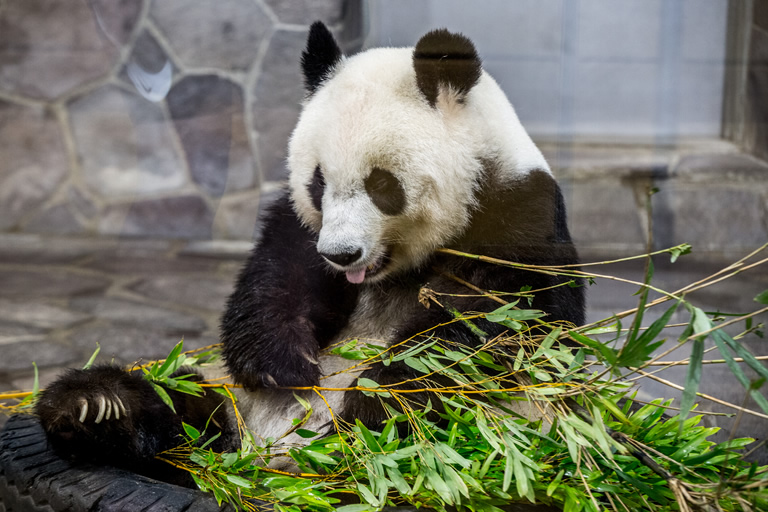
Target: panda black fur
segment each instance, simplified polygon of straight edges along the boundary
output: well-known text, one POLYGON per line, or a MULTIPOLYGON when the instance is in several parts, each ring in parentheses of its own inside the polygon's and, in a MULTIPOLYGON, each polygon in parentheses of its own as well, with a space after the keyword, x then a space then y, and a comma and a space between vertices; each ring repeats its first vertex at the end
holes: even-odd
MULTIPOLYGON (((524 263, 555 265, 579 263, 568 231, 562 195, 541 153, 529 138, 499 86, 483 71, 473 44, 466 37, 440 29, 426 34, 413 49, 376 48, 346 59, 324 24, 313 24, 302 60, 307 97, 289 145, 289 190, 265 213, 262 236, 241 273, 222 320, 221 333, 226 370, 243 388, 239 408, 251 428, 262 437, 278 437, 303 410, 283 386, 347 387, 362 375, 384 385, 410 379, 415 371, 401 363, 368 367, 363 373, 341 372, 352 363, 323 353, 324 348, 342 339, 357 338, 385 344, 435 335, 455 343, 476 344, 481 341, 460 322, 434 328, 452 318, 446 309, 434 305, 427 309, 417 300, 423 286, 441 294, 440 303, 460 311, 490 311, 499 305, 486 298, 467 296, 468 290, 451 275, 488 290, 518 291, 523 285, 546 290, 536 294, 532 306, 548 313, 548 319, 584 323, 583 288, 557 285, 566 279, 434 252, 442 247, 524 263)), ((95 376, 78 390, 72 373, 59 379, 42 396, 38 410, 44 427, 61 452, 84 443, 66 443, 73 438, 95 440, 91 447, 110 442, 104 431, 107 422, 95 423, 95 403, 83 423, 78 420, 80 399, 96 400, 93 388, 109 389, 112 395, 122 396, 117 378, 95 376)), ((168 447, 167 432, 177 432, 181 420, 197 425, 219 402, 209 397, 206 403, 188 395, 174 397, 181 405, 174 416, 161 402, 146 382, 118 421, 153 441, 137 451, 128 442, 121 460, 142 460, 168 447)), ((328 394, 329 405, 347 419, 357 418, 375 429, 385 416, 378 400, 351 392, 328 394)), ((331 418, 324 401, 309 392, 315 412, 307 429, 320 429, 331 418)), ((504 327, 480 320, 479 327, 491 337, 501 333, 504 327)), ((234 431, 225 417, 217 422, 228 435, 234 431)), ((88 458, 87 448, 71 449, 68 454, 88 458)))

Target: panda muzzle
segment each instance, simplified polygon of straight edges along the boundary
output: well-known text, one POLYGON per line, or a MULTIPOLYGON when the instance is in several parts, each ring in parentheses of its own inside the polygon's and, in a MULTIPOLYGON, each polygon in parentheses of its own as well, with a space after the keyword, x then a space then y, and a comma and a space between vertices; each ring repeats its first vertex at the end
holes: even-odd
MULTIPOLYGON (((371 277, 377 274, 389 261, 389 250, 372 262, 366 266, 353 265, 352 268, 342 269, 345 273, 347 279, 350 283, 357 284, 361 284, 367 277, 371 277)), ((355 261, 359 259, 359 254, 354 257, 341 257, 338 255, 331 255, 320 253, 327 261, 343 267, 347 264, 355 261)))

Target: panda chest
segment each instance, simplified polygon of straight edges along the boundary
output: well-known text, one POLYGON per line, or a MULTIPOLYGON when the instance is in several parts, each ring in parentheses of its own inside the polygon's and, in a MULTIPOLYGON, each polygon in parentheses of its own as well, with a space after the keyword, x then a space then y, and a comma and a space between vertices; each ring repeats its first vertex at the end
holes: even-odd
POLYGON ((373 284, 365 287, 361 291, 355 308, 347 324, 332 342, 331 346, 353 339, 382 346, 392 343, 400 327, 423 307, 417 302, 418 291, 399 287, 386 287, 373 284))

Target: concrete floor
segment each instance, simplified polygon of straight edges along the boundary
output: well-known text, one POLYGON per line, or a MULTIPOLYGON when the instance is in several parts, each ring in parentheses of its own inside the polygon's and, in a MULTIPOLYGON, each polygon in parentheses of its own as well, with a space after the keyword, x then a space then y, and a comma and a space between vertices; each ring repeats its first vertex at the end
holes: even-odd
MULTIPOLYGON (((100 361, 131 362, 163 357, 183 336, 187 349, 217 342, 218 319, 250 244, 243 242, 177 242, 162 240, 118 240, 41 237, 33 235, 0 235, 0 391, 32 388, 33 361, 40 369, 40 382, 43 387, 65 368, 82 366, 100 343, 100 361)), ((752 299, 768 287, 768 266, 764 265, 692 294, 687 299, 705 311, 750 312, 760 308, 752 299)), ((657 257, 654 285, 670 292, 712 274, 731 262, 707 254, 692 254, 671 265, 667 256, 657 257)), ((599 278, 588 290, 588 320, 595 321, 637 306, 636 285, 599 278)), ((700 391, 735 404, 744 404, 745 391, 722 364, 705 366, 700 391)), ((593 272, 638 281, 642 280, 644 267, 642 260, 593 267, 593 272)), ((768 420, 743 414, 734 434, 764 439, 768 429, 768 420)), ((646 379, 639 384, 641 398, 678 398, 679 391, 646 379)), ((757 355, 768 355, 766 341, 751 333, 741 341, 757 355)), ((721 439, 729 437, 735 417, 709 416, 709 423, 723 428, 721 439)), ((678 366, 663 370, 659 376, 677 383, 684 383, 686 367, 678 366)), ((732 409, 700 399, 700 410, 733 413, 732 409)), ((605 260, 605 254, 582 252, 584 262, 605 260)), ((662 314, 665 305, 648 312, 645 325, 662 314)), ((663 359, 678 360, 686 357, 685 346, 663 359)), ((764 446, 756 452, 762 463, 768 463, 768 451, 764 446)), ((687 322, 685 310, 676 312, 673 323, 687 322)), ((743 322, 729 331, 735 335, 743 329, 743 322)), ((679 329, 671 331, 670 343, 674 343, 679 329)), ((715 352, 706 354, 705 360, 718 358, 715 352)), ((767 323, 768 314, 755 320, 767 323)), ((746 407, 758 410, 749 400, 746 407)))

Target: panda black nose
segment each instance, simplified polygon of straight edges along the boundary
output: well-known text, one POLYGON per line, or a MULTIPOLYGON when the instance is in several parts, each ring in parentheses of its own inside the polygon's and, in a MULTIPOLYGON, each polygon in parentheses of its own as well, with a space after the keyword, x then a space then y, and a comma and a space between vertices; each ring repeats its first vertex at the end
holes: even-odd
POLYGON ((354 252, 343 252, 331 254, 327 253, 321 253, 319 254, 329 261, 330 261, 339 265, 344 266, 348 265, 358 260, 362 256, 362 251, 359 249, 354 252))

